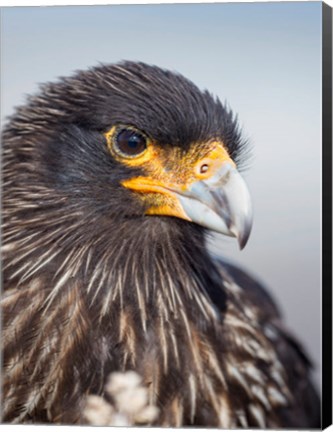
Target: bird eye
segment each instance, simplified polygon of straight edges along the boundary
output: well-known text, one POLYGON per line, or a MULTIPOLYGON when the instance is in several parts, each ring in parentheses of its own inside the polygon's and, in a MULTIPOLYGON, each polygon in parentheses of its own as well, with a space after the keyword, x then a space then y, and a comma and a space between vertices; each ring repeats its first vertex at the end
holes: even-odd
POLYGON ((139 155, 145 151, 147 147, 147 141, 145 137, 139 133, 135 131, 128 129, 123 129, 118 132, 115 138, 114 148, 121 156, 130 157, 134 157, 139 155))

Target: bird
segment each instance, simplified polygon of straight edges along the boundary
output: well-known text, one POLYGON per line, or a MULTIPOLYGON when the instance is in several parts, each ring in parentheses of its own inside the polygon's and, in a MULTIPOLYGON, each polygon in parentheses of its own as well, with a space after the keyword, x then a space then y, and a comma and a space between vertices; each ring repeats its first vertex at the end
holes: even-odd
POLYGON ((207 248, 207 238, 212 233, 232 237, 242 250, 248 241, 253 221, 251 197, 241 169, 248 159, 249 145, 233 109, 207 90, 202 90, 178 72, 141 62, 125 60, 117 63, 100 64, 44 84, 9 116, 3 131, 3 226, 2 266, 3 270, 2 322, 2 422, 7 423, 84 424, 84 408, 87 394, 106 398, 105 385, 110 374, 131 371, 141 377, 151 404, 157 407, 158 415, 153 425, 178 427, 195 426, 230 428, 296 428, 320 427, 320 400, 311 377, 312 364, 301 343, 285 325, 280 310, 266 288, 251 275, 223 258, 212 255, 207 248))

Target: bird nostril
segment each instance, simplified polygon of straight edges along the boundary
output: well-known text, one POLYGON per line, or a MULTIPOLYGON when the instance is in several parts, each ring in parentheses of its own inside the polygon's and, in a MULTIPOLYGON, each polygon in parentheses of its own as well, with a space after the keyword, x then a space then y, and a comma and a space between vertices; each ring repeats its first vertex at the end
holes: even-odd
POLYGON ((201 165, 200 169, 200 173, 202 174, 206 173, 209 169, 209 165, 206 163, 205 163, 201 165))

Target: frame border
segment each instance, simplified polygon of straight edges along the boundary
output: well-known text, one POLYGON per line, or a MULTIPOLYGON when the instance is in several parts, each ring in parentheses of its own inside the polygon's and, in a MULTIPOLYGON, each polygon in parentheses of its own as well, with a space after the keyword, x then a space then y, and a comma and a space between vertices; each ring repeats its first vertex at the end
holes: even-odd
POLYGON ((322 2, 322 135, 322 247, 322 363, 322 428, 325 428, 332 424, 332 11, 331 7, 322 2))

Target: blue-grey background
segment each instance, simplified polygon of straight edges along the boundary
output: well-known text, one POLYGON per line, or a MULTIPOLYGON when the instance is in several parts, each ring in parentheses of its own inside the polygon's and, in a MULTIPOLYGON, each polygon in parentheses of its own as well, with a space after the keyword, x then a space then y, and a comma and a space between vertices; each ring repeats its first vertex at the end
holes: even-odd
POLYGON ((317 369, 314 377, 320 386, 320 363, 321 217, 321 4, 316 2, 298 3, 272 3, 106 6, 12 8, 2 9, 1 61, 2 83, 2 119, 13 112, 14 107, 24 102, 25 95, 37 91, 37 84, 101 62, 114 62, 124 59, 143 61, 181 72, 202 88, 207 88, 229 104, 238 113, 240 121, 253 146, 253 156, 248 170, 243 172, 252 194, 255 212, 254 228, 247 247, 240 253, 234 240, 216 235, 211 243, 211 248, 249 271, 266 285, 280 306, 288 325, 300 338, 310 354, 317 369))

